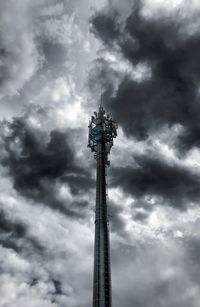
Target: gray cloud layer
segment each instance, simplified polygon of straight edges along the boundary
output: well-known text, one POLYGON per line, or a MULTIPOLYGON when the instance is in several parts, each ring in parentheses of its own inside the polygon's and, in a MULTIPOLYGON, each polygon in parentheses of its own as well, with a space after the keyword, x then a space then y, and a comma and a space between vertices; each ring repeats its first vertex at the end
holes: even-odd
MULTIPOLYGON (((131 11, 125 20, 121 18, 120 12, 108 9, 97 13, 91 20, 92 26, 92 31, 103 43, 108 52, 119 55, 132 66, 133 71, 139 65, 147 65, 151 71, 151 77, 144 75, 142 80, 134 79, 128 71, 123 74, 117 88, 113 81, 113 74, 116 74, 110 66, 110 60, 104 60, 99 56, 97 67, 92 71, 92 76, 98 76, 104 90, 104 104, 121 126, 126 135, 140 141, 146 140, 164 127, 172 128, 179 127, 179 133, 173 144, 168 144, 171 149, 178 151, 180 156, 185 154, 190 150, 199 147, 199 83, 200 79, 199 66, 200 37, 198 31, 189 33, 185 30, 185 21, 181 14, 175 13, 164 18, 162 14, 147 18, 143 14, 144 5, 142 1, 136 1, 131 11)), ((190 174, 189 168, 183 168, 172 165, 156 156, 153 158, 147 154, 136 158, 137 167, 119 168, 113 171, 113 182, 136 197, 152 195, 160 196, 175 207, 184 208, 190 202, 198 202, 199 196, 199 175, 190 174)))
MULTIPOLYGON (((5 156, 2 163, 8 170, 14 181, 14 188, 26 197, 45 204, 68 215, 76 215, 80 216, 84 213, 80 210, 75 211, 76 202, 71 204, 72 210, 67 203, 70 200, 61 200, 57 197, 55 187, 59 182, 68 184, 72 194, 89 193, 89 189, 93 187, 93 181, 88 171, 77 164, 74 157, 72 139, 69 135, 74 135, 72 131, 63 132, 54 130, 50 131, 49 135, 28 124, 29 116, 23 116, 14 118, 11 123, 7 123, 9 133, 3 137, 3 144, 5 151, 5 156)), ((79 209, 87 206, 87 201, 80 200, 76 203, 79 209)), ((40 108, 39 112, 43 112, 44 116, 49 116, 44 109, 40 108)))
POLYGON ((175 208, 182 209, 188 208, 190 203, 198 203, 200 195, 199 184, 200 180, 199 176, 192 173, 186 168, 174 165, 171 165, 157 157, 143 156, 135 157, 136 164, 132 167, 118 168, 113 169, 111 185, 122 187, 125 191, 138 199, 145 196, 151 197, 156 196, 161 197, 161 203, 163 201, 171 205, 175 208))
MULTIPOLYGON (((199 98, 198 89, 200 76, 199 73, 199 59, 200 39, 199 32, 195 32, 190 35, 183 33, 184 27, 184 23, 179 16, 150 18, 145 18, 142 15, 142 2, 137 1, 126 21, 121 23, 117 12, 113 11, 103 12, 94 16, 92 20, 93 31, 103 42, 107 47, 119 50, 123 57, 129 61, 130 65, 135 65, 139 63, 144 63, 151 68, 152 77, 142 82, 138 82, 131 79, 129 75, 125 75, 117 90, 110 99, 105 97, 105 104, 122 126, 125 132, 130 136, 134 136, 140 139, 145 139, 153 131, 165 125, 171 126, 179 124, 185 129, 178 141, 181 149, 188 149, 194 146, 199 146, 199 121, 198 117, 199 111, 199 98)), ((112 84, 105 93, 109 94, 112 84)))
POLYGON ((150 1, 135 1, 134 8, 131 1, 99 1, 97 10, 89 9, 93 2, 76 0, 72 3, 65 1, 17 1, 0 2, 0 68, 1 111, 7 108, 10 119, 2 120, 0 127, 0 182, 0 307, 88 307, 92 301, 92 284, 95 188, 94 183, 95 162, 86 147, 87 139, 87 121, 91 111, 95 111, 100 87, 105 90, 103 96, 105 107, 120 124, 119 133, 113 150, 109 175, 109 208, 111 237, 113 304, 117 307, 141 306, 146 307, 198 307, 200 298, 199 275, 200 208, 198 204, 199 196, 199 123, 198 119, 199 105, 199 52, 198 8, 191 10, 185 15, 184 4, 179 11, 164 4, 162 9, 150 1), (88 84, 92 95, 84 88, 86 76, 90 68, 88 84), (89 21, 91 28, 93 34, 89 33, 89 21), (93 16, 87 20, 92 11, 93 16))

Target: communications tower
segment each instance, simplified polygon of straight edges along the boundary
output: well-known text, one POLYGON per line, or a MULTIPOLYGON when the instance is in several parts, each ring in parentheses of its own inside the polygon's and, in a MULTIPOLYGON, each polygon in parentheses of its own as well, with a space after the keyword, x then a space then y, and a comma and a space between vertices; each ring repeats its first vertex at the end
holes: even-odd
POLYGON ((91 117, 91 121, 89 123, 89 132, 88 145, 91 149, 97 162, 96 185, 96 199, 95 222, 95 233, 94 256, 94 264, 93 287, 93 307, 111 307, 111 283, 110 260, 109 235, 107 205, 107 194, 106 173, 106 169, 110 164, 108 156, 113 145, 113 140, 117 135, 117 124, 110 116, 105 114, 105 111, 101 105, 98 112, 94 112, 94 116, 91 117))

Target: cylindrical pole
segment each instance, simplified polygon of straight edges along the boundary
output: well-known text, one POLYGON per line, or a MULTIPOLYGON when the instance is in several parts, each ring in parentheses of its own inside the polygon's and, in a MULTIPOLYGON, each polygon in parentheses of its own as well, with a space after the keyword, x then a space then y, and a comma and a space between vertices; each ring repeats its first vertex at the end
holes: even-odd
POLYGON ((94 278, 93 301, 93 307, 111 307, 111 285, 110 262, 109 237, 108 222, 107 208, 106 197, 106 180, 105 176, 106 158, 105 143, 102 141, 97 143, 97 170, 96 193, 96 201, 95 224, 95 237, 94 260, 94 278))

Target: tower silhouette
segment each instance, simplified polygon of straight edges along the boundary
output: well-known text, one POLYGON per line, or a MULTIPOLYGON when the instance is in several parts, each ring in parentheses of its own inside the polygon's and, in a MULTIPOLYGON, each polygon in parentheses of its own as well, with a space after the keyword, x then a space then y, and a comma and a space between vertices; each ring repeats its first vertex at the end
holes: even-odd
POLYGON ((109 115, 105 115, 105 111, 101 105, 98 112, 94 112, 94 116, 91 117, 91 121, 89 123, 89 132, 88 145, 93 153, 97 163, 96 184, 96 199, 95 222, 94 266, 93 285, 93 307, 111 307, 112 303, 111 290, 111 280, 110 257, 109 234, 107 204, 107 192, 106 169, 110 164, 108 156, 113 145, 113 140, 117 135, 117 123, 111 119, 109 115))

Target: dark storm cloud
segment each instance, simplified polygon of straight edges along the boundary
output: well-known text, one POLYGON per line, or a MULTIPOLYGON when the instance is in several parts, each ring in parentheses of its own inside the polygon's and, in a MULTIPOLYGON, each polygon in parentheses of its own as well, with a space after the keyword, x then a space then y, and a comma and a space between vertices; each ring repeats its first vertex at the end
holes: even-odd
POLYGON ((29 125, 25 117, 18 117, 8 124, 10 132, 3 140, 6 154, 2 164, 7 167, 13 179, 15 189, 23 195, 36 201, 41 202, 70 216, 83 216, 83 211, 77 209, 88 205, 85 201, 73 201, 73 205, 68 204, 69 200, 60 200, 56 194, 56 183, 68 183, 73 195, 79 194, 88 191, 93 185, 93 181, 87 171, 83 168, 77 165, 74 157, 73 146, 70 137, 70 132, 63 132, 56 130, 52 130, 45 140, 38 130, 29 125))
POLYGON ((95 187, 95 183, 93 179, 89 176, 86 170, 82 169, 80 169, 80 172, 78 177, 76 173, 75 174, 71 174, 63 176, 62 175, 61 181, 63 182, 67 182, 69 185, 71 189, 72 193, 77 195, 83 193, 81 192, 87 191, 89 187, 95 187), (86 181, 86 176, 88 176, 87 180, 86 181))
MULTIPOLYGON (((112 176, 111 185, 121 187, 126 192, 139 200, 141 198, 155 196, 165 200, 170 205, 181 210, 187 208, 190 202, 198 203, 200 195, 200 190, 199 188, 200 180, 199 176, 191 173, 187 168, 176 165, 169 164, 165 161, 161 160, 157 157, 152 157, 143 155, 135 158, 136 165, 132 167, 116 168, 112 169, 112 176)), ((143 208, 143 202, 141 202, 141 208, 143 208)), ((138 201, 137 208, 140 202, 138 201)))
MULTIPOLYGON (((114 49, 119 51, 124 58, 130 62, 130 65, 145 64, 151 67, 152 77, 139 82, 132 79, 128 74, 124 76, 123 80, 115 93, 110 94, 110 90, 106 92, 104 102, 105 106, 111 111, 113 116, 122 126, 126 134, 130 136, 134 136, 140 139, 146 139, 153 130, 158 129, 165 125, 172 126, 176 124, 182 125, 184 129, 183 134, 178 142, 181 149, 186 150, 194 146, 199 146, 199 134, 200 130, 199 119, 200 107, 198 89, 200 78, 200 37, 199 32, 192 34, 184 33, 185 21, 179 16, 164 18, 163 16, 152 18, 144 18, 141 13, 142 4, 139 0, 124 23, 120 22, 119 14, 111 12, 105 13, 105 11, 96 14, 92 19, 93 33, 102 40, 105 45, 110 47, 112 44, 114 49), (109 23, 109 28, 104 25, 109 23)), ((111 88, 109 77, 108 80, 109 89, 111 88)))
POLYGON ((53 279, 52 281, 54 285, 55 291, 54 295, 55 293, 55 295, 59 295, 63 294, 62 287, 62 285, 60 281, 58 280, 53 279))
POLYGON ((92 32, 96 35, 100 35, 98 34, 101 33, 101 39, 102 39, 104 43, 109 45, 112 44, 113 40, 118 38, 120 33, 119 28, 118 20, 118 16, 117 12, 113 12, 110 14, 104 14, 103 12, 98 14, 91 20, 92 22, 93 27, 91 28, 92 32))
POLYGON ((17 237, 24 237, 26 233, 26 227, 20 223, 12 221, 8 219, 3 211, 0 211, 0 224, 1 232, 10 232, 14 233, 17 237))
POLYGON ((35 251, 40 252, 44 251, 42 246, 35 238, 31 237, 28 233, 28 227, 20 221, 16 221, 7 216, 3 210, 1 210, 0 213, 0 245, 4 247, 5 248, 11 249, 18 253, 20 253, 29 250, 30 248, 34 250, 35 251))

